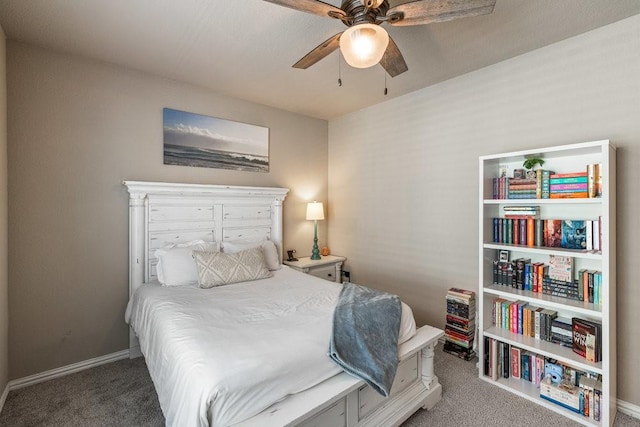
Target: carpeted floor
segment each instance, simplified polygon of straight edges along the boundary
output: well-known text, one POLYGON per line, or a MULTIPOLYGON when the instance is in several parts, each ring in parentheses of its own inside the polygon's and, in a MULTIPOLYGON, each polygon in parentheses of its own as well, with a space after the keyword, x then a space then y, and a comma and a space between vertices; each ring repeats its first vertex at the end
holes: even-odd
MULTIPOLYGON (((0 417, 0 426, 163 426, 164 422, 155 391, 142 358, 120 361, 10 392, 0 417)), ((443 387, 443 399, 430 411, 420 410, 404 423, 402 427, 435 426, 521 426, 568 427, 580 425, 539 406, 478 379, 475 362, 467 362, 443 352, 440 346, 436 352, 435 370, 443 387)), ((640 420, 618 413, 614 427, 640 427, 640 420)))

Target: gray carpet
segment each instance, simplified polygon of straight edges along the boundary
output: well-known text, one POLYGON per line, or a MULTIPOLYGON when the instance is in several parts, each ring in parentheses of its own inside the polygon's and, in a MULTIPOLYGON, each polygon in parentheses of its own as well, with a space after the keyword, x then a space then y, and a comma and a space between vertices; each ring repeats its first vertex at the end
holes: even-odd
MULTIPOLYGON (((0 426, 164 426, 164 421, 153 385, 150 379, 143 358, 132 360, 123 360, 43 383, 10 392, 0 417, 0 426)), ((436 354, 435 370, 443 387, 443 399, 430 411, 420 410, 404 423, 402 427, 435 426, 496 426, 500 425, 521 426, 568 427, 580 425, 539 406, 478 379, 474 362, 467 362, 445 353, 438 347, 436 354)), ((618 413, 614 427, 640 427, 640 420, 618 413)))

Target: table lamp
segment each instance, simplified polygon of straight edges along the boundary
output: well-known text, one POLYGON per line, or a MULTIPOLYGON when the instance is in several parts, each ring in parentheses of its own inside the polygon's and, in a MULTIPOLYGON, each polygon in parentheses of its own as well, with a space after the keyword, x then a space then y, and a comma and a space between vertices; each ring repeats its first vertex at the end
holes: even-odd
POLYGON ((317 233, 317 220, 324 220, 324 216, 323 203, 314 201, 315 202, 308 203, 307 207, 306 216, 306 220, 314 220, 314 242, 312 250, 311 260, 320 260, 321 258, 317 242, 318 242, 317 233))

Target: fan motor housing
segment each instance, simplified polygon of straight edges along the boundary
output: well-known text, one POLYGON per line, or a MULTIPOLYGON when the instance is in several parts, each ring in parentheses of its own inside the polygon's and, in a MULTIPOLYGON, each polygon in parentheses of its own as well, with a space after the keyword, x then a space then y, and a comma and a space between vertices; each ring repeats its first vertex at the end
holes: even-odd
POLYGON ((342 21, 346 26, 350 27, 357 24, 368 23, 379 25, 383 22, 379 17, 384 17, 389 9, 389 4, 387 0, 382 1, 379 7, 367 9, 361 0, 343 0, 342 3, 341 8, 345 13, 348 18, 342 21))

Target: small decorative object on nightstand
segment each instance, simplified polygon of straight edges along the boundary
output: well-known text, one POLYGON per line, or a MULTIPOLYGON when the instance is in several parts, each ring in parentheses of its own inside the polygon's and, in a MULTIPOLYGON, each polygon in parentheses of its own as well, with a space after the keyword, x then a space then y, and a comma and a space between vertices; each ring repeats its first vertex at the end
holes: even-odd
POLYGON ((284 261, 284 264, 294 269, 302 272, 308 274, 328 280, 333 281, 340 282, 342 274, 342 266, 346 258, 339 256, 329 255, 323 257, 319 260, 314 260, 309 257, 302 257, 297 260, 299 261, 284 261))

